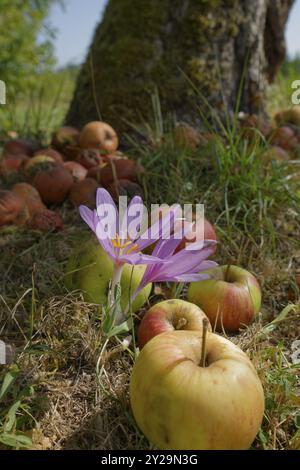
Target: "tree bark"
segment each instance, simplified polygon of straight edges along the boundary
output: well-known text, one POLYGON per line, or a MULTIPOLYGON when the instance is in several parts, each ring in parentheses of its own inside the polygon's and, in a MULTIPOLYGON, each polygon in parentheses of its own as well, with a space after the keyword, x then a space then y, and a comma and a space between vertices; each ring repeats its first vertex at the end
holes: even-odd
POLYGON ((252 114, 263 109, 266 84, 273 79, 285 55, 284 29, 293 0, 110 0, 101 23, 97 27, 88 55, 79 75, 72 103, 66 118, 66 123, 80 127, 90 120, 103 119, 120 131, 128 130, 131 124, 150 120, 153 115, 151 104, 151 95, 157 88, 163 111, 174 113, 178 120, 196 124, 199 120, 199 107, 204 96, 213 107, 221 112, 234 110, 241 87, 239 109, 252 114))

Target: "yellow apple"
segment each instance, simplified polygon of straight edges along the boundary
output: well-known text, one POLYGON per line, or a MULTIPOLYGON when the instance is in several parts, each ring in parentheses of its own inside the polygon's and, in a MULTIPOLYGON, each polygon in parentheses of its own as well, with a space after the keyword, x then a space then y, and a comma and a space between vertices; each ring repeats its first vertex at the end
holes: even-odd
MULTIPOLYGON (((107 303, 107 297, 109 289, 109 285, 113 274, 113 263, 111 259, 101 246, 95 237, 83 242, 72 254, 67 264, 66 271, 66 285, 69 290, 82 290, 86 301, 97 303, 103 305, 107 303)), ((144 265, 139 265, 133 266, 125 264, 123 270, 121 281, 121 306, 124 310, 129 300, 129 289, 131 295, 138 286, 146 268, 144 265)), ((142 289, 132 303, 132 308, 133 312, 139 310, 149 297, 151 289, 151 283, 142 289)))
POLYGON ((169 450, 242 450, 250 447, 260 427, 264 411, 264 395, 262 386, 254 367, 245 353, 230 341, 218 335, 207 332, 206 339, 205 367, 200 366, 202 346, 202 332, 194 331, 174 331, 160 334, 149 341, 141 352, 133 368, 130 384, 130 397, 131 405, 136 422, 143 433, 158 449, 169 450))

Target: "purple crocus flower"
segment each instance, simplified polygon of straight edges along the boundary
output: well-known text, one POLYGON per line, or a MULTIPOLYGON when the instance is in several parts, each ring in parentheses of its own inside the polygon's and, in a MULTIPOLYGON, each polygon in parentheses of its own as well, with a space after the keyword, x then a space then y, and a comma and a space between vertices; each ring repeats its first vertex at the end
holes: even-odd
POLYGON ((172 208, 171 218, 169 214, 160 221, 158 221, 142 234, 131 239, 128 233, 128 227, 139 212, 141 222, 144 206, 141 198, 137 196, 133 198, 126 211, 121 222, 119 222, 119 216, 117 208, 109 193, 105 189, 101 188, 97 190, 97 196, 96 201, 97 209, 93 211, 85 206, 80 206, 79 210, 82 218, 96 235, 103 248, 112 259, 115 265, 121 266, 125 263, 134 265, 139 264, 151 264, 161 260, 153 255, 146 255, 140 251, 161 238, 165 229, 170 223, 174 224, 176 214, 180 209, 179 205, 172 208))
MULTIPOLYGON (((206 259, 213 254, 216 241, 212 240, 197 241, 188 245, 187 247, 174 254, 181 240, 176 239, 174 236, 170 239, 166 240, 159 240, 153 251, 152 255, 160 258, 160 261, 153 265, 148 265, 139 286, 133 294, 130 300, 129 305, 134 299, 139 291, 145 287, 149 282, 162 282, 166 281, 173 282, 195 282, 201 280, 208 279, 209 276, 202 272, 218 265, 214 262, 206 259)), ((128 305, 124 313, 126 316, 129 309, 128 305)))

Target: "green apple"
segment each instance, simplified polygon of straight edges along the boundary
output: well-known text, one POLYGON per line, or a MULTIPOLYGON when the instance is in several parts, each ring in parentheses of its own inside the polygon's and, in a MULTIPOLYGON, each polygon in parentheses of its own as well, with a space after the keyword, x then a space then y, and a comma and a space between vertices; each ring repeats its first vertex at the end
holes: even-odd
POLYGON ((216 334, 207 332, 206 339, 205 366, 200 365, 202 357, 202 331, 174 331, 160 334, 151 339, 141 351, 133 368, 130 383, 130 398, 132 410, 138 426, 148 439, 158 448, 164 450, 242 450, 250 447, 260 427, 264 411, 264 394, 260 380, 251 362, 245 353, 230 341, 216 334))
MULTIPOLYGON (((202 330, 203 324, 203 319, 205 319, 209 322, 205 314, 200 308, 193 304, 180 299, 172 299, 160 302, 152 306, 147 312, 143 318, 138 329, 138 345, 141 350, 151 338, 166 331, 183 330, 202 330)), ((211 331, 210 323, 208 329, 211 331)))
POLYGON ((255 277, 247 271, 237 266, 232 265, 213 268, 206 272, 210 275, 210 279, 191 283, 189 287, 187 296, 189 301, 194 303, 202 309, 210 320, 212 327, 220 331, 223 329, 226 331, 238 331, 240 327, 251 324, 250 323, 259 312, 261 304, 261 292, 260 287, 255 277))
MULTIPOLYGON (((113 273, 113 263, 111 259, 101 246, 95 237, 86 241, 82 241, 79 247, 74 250, 67 264, 66 271, 66 285, 69 290, 74 290, 79 289, 83 291, 84 299, 89 302, 98 303, 102 305, 107 303, 107 297, 109 290, 109 286, 113 273)), ((144 265, 140 265, 132 266, 126 263, 123 269, 121 280, 121 306, 123 309, 127 306, 129 299, 129 290, 131 295, 138 286, 146 268, 144 265)), ((142 289, 132 303, 132 308, 133 312, 138 311, 144 304, 147 300, 151 291, 151 283, 142 289)))

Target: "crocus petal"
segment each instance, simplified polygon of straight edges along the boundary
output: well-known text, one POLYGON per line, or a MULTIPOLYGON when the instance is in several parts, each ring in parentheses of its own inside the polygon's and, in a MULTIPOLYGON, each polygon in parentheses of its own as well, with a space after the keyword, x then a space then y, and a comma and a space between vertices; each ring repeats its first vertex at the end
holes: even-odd
POLYGON ((200 250, 204 248, 209 245, 214 246, 218 243, 217 242, 216 240, 204 239, 206 240, 200 240, 186 244, 185 249, 188 251, 195 251, 200 250))
POLYGON ((119 234, 120 234, 121 239, 124 243, 128 237, 132 239, 134 241, 137 237, 138 234, 134 234, 133 238, 129 232, 128 234, 128 231, 130 227, 130 222, 131 222, 137 218, 135 214, 140 213, 140 218, 142 219, 143 214, 144 208, 143 202, 141 198, 139 196, 135 196, 131 201, 123 217, 119 234), (132 212, 135 208, 135 212, 132 216, 132 212))
POLYGON ((198 268, 204 260, 208 258, 213 252, 213 249, 208 247, 198 252, 191 251, 189 252, 184 249, 175 254, 171 259, 164 264, 163 268, 166 273, 170 271, 172 275, 183 274, 188 272, 192 272, 196 273, 200 271, 198 268))
POLYGON ((172 277, 172 281, 169 279, 166 281, 173 282, 196 282, 198 281, 210 279, 210 277, 208 274, 202 273, 198 273, 200 274, 185 274, 177 276, 176 275, 173 279, 172 277))
POLYGON ((107 214, 107 222, 109 233, 111 238, 115 238, 117 231, 118 233, 119 221, 119 216, 117 208, 110 194, 103 188, 99 188, 97 191, 96 200, 96 204, 99 221, 103 223, 102 217, 104 217, 104 214, 107 214))
POLYGON ((91 210, 87 207, 83 205, 80 205, 79 210, 80 214, 82 218, 92 231, 95 231, 94 219, 94 215, 92 210, 91 210))
POLYGON ((171 206, 171 207, 169 212, 160 220, 156 222, 147 230, 142 234, 140 238, 137 242, 139 250, 142 250, 153 243, 160 238, 166 238, 167 233, 167 229, 170 228, 170 233, 172 233, 174 225, 176 218, 181 212, 181 208, 179 204, 171 206))
POLYGON ((162 260, 153 256, 144 254, 142 253, 133 253, 128 255, 124 254, 125 255, 120 255, 119 260, 126 263, 131 264, 155 264, 158 262, 162 263, 162 260))
POLYGON ((107 253, 113 260, 116 260, 116 253, 113 246, 112 245, 111 239, 107 236, 107 233, 101 222, 98 219, 98 217, 96 211, 94 211, 94 219, 95 233, 99 242, 103 248, 107 253))
POLYGON ((181 242, 181 239, 176 239, 172 238, 168 240, 165 240, 162 239, 158 241, 152 253, 153 256, 158 256, 159 258, 166 259, 167 257, 172 255, 181 242))

